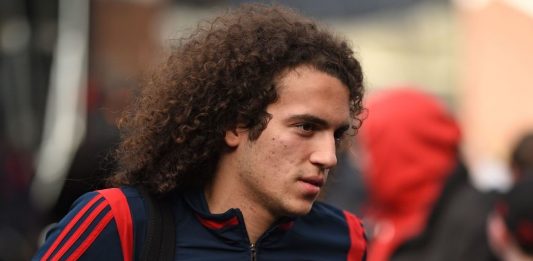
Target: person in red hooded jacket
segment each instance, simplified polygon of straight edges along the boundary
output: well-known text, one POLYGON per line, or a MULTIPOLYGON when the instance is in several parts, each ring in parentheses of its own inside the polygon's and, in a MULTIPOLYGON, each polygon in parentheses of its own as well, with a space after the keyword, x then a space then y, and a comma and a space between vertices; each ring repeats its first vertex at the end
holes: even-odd
POLYGON ((469 184, 467 171, 461 163, 459 150, 460 140, 460 130, 457 123, 443 104, 436 97, 414 89, 400 88, 376 93, 368 98, 366 105, 368 115, 358 134, 356 153, 367 188, 368 201, 364 210, 367 222, 373 226, 373 232, 369 232, 368 261, 395 260, 492 260, 485 233, 484 226, 486 215, 490 210, 491 200, 476 190, 469 184))

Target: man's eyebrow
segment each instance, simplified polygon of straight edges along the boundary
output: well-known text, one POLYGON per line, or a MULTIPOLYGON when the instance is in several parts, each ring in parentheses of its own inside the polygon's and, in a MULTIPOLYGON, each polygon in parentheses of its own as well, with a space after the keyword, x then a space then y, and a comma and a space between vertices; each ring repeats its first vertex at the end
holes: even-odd
MULTIPOLYGON (((313 115, 307 114, 297 114, 299 115, 294 115, 289 117, 288 120, 289 122, 298 121, 303 121, 317 125, 323 127, 329 127, 330 125, 327 121, 323 119, 313 115)), ((336 129, 349 129, 350 125, 348 122, 344 122, 336 129)))

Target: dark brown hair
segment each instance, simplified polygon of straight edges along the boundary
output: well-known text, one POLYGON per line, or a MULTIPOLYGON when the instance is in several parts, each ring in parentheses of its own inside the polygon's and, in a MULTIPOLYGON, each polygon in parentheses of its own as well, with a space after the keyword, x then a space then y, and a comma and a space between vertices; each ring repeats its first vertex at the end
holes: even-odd
POLYGON ((357 117, 362 110, 363 78, 360 65, 347 43, 324 29, 319 28, 314 22, 280 6, 245 5, 198 27, 197 30, 173 49, 165 65, 143 88, 137 102, 121 121, 123 140, 117 150, 118 170, 108 181, 110 185, 141 185, 156 193, 165 193, 177 188, 184 188, 203 185, 210 181, 221 153, 225 148, 224 137, 226 130, 233 129, 238 125, 249 129, 251 140, 257 139, 268 123, 270 116, 266 111, 267 106, 277 100, 276 79, 282 72, 300 65, 307 65, 338 78, 350 89, 350 107, 354 122, 354 130, 359 127, 360 121, 357 117))

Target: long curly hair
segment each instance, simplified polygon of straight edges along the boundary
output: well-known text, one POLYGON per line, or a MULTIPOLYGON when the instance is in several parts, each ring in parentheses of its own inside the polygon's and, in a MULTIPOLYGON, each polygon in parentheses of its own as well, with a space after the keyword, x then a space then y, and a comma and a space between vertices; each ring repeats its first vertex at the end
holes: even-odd
POLYGON ((108 180, 108 185, 140 185, 155 194, 204 185, 210 181, 221 153, 227 148, 224 139, 227 130, 243 126, 248 129, 251 141, 257 139, 268 123, 270 116, 266 111, 267 106, 277 100, 276 80, 284 71, 302 65, 307 65, 336 77, 349 87, 350 95, 350 109, 356 130, 362 122, 358 117, 362 109, 363 77, 360 65, 347 43, 312 21, 284 7, 259 5, 242 6, 210 21, 199 25, 192 35, 181 40, 161 69, 142 87, 139 98, 121 120, 119 126, 122 132, 122 141, 116 152, 118 169, 108 180))

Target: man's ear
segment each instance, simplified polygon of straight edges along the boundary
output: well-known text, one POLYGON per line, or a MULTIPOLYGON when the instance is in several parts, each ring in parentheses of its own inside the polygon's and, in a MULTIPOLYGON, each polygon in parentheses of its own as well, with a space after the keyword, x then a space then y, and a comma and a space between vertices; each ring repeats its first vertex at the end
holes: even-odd
POLYGON ((247 132, 240 128, 234 128, 236 129, 231 129, 226 131, 225 136, 225 141, 228 147, 233 148, 237 147, 242 141, 244 138, 248 138, 246 136, 247 132))

